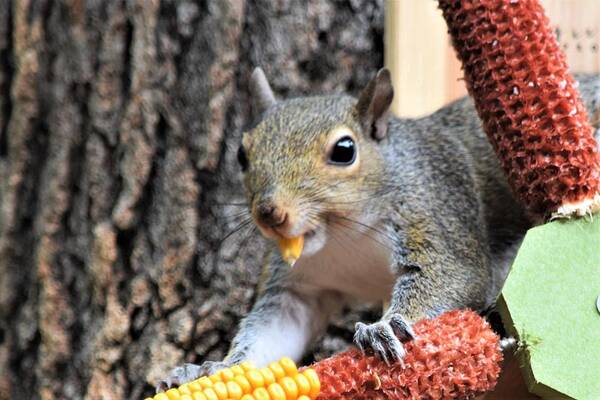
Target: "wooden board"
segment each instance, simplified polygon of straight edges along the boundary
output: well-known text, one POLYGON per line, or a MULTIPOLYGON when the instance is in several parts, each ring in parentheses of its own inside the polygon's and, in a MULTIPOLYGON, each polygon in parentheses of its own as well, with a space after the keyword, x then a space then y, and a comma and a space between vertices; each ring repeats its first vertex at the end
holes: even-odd
POLYGON ((385 38, 385 64, 390 69, 395 90, 395 95, 392 110, 397 116, 420 116, 436 110, 451 100, 466 95, 466 90, 461 78, 460 64, 456 57, 448 39, 447 28, 435 1, 386 0, 385 38))
POLYGON ((561 47, 566 54, 572 72, 600 73, 600 1, 596 0, 541 0, 552 23, 556 28, 557 34, 561 47))

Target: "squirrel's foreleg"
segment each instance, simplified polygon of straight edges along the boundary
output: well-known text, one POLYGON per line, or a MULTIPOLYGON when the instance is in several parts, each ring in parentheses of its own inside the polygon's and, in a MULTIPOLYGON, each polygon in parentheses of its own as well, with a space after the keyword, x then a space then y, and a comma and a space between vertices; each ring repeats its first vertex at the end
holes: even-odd
POLYGON ((272 252, 263 271, 263 277, 258 289, 258 298, 249 314, 241 321, 238 332, 233 340, 228 354, 224 361, 228 364, 234 364, 247 360, 259 367, 286 356, 298 362, 311 342, 325 331, 332 313, 336 312, 342 305, 338 294, 315 288, 311 289, 304 287, 298 276, 292 276, 292 270, 288 264, 284 262, 278 252, 272 252))
MULTIPOLYGON (((299 361, 309 344, 318 336, 324 332, 331 315, 338 307, 340 302, 335 294, 320 291, 319 293, 305 293, 291 286, 277 282, 271 282, 265 289, 249 314, 241 323, 239 330, 232 343, 231 349, 225 361, 231 365, 246 360, 253 362, 257 366, 263 366, 282 357, 287 356, 295 361, 299 361)), ((289 265, 282 266, 289 270, 289 265)))
POLYGON ((245 361, 249 361, 259 368, 286 356, 291 358, 296 362, 300 360, 310 342, 325 330, 331 314, 340 306, 339 295, 322 290, 309 292, 301 290, 299 282, 294 282, 289 275, 291 268, 281 260, 279 256, 273 254, 265 268, 266 279, 259 291, 259 297, 249 314, 240 323, 239 330, 233 339, 229 353, 224 361, 218 362, 207 361, 201 365, 185 364, 172 370, 168 378, 159 384, 158 389, 162 390, 188 382, 203 376, 210 375, 220 370, 245 361))
POLYGON ((410 229, 397 234, 399 238, 396 244, 397 248, 392 255, 392 268, 397 275, 387 310, 379 321, 371 324, 357 323, 354 339, 357 346, 363 351, 370 349, 388 363, 401 361, 405 353, 401 340, 415 338, 411 324, 424 318, 433 318, 448 310, 464 308, 479 310, 486 306, 485 299, 489 297, 489 267, 485 251, 476 240, 468 240, 469 232, 452 232, 463 237, 461 241, 448 242, 452 235, 437 234, 436 226, 428 231, 428 240, 410 240, 410 229), (469 242, 470 247, 464 247, 469 242))

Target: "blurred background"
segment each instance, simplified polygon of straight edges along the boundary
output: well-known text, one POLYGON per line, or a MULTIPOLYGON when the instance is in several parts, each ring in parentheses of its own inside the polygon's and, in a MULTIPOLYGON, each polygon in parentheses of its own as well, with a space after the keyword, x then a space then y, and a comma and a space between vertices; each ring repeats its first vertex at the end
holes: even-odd
MULTIPOLYGON (((153 393, 152 385, 178 363, 223 359, 238 322, 252 303, 266 245, 251 226, 241 223, 247 217, 235 155, 241 134, 251 120, 247 84, 253 66, 262 66, 276 93, 282 97, 324 93, 358 92, 384 62, 393 70, 396 91, 395 112, 404 117, 422 116, 465 94, 460 69, 448 43, 445 26, 434 1, 384 0, 0 0, 0 399, 61 398, 111 399, 138 398, 153 393)), ((600 14, 595 0, 546 0, 546 5, 574 72, 599 71, 600 14)), ((337 320, 305 363, 345 347, 351 340, 356 319, 375 320, 378 310, 353 310, 337 320)))

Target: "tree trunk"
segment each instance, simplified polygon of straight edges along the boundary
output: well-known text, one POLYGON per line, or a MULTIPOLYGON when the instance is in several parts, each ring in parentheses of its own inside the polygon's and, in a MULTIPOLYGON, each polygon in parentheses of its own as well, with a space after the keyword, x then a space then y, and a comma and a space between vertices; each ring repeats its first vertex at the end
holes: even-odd
MULTIPOLYGON (((152 384, 178 363, 222 359, 239 320, 251 305, 265 245, 262 239, 243 221, 247 217, 235 155, 243 127, 250 121, 247 81, 253 65, 263 65, 275 91, 283 96, 359 90, 382 64, 383 7, 381 1, 221 0, 0 0, 0 399, 61 398, 138 398, 152 393, 152 384), (240 223, 241 229, 227 237, 240 223)), ((319 355, 338 349, 352 337, 348 322, 356 317, 337 320, 318 349, 319 355)))

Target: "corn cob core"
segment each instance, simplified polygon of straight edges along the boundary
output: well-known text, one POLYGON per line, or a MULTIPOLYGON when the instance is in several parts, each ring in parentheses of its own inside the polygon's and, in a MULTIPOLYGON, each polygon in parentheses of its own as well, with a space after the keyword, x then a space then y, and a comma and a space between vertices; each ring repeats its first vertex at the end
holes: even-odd
POLYGON ((537 0, 438 0, 458 55, 462 62, 466 83, 486 132, 494 147, 515 193, 534 215, 544 217, 561 217, 584 214, 596 211, 600 208, 600 160, 590 124, 573 79, 569 73, 566 60, 551 29, 542 7, 537 0))
POLYGON ((336 399, 405 399, 428 398, 436 399, 471 398, 476 394, 490 390, 495 386, 499 373, 502 354, 499 348, 499 338, 479 315, 469 310, 448 312, 434 319, 420 321, 413 326, 417 336, 415 340, 405 343, 406 356, 403 365, 399 364, 388 366, 376 356, 363 356, 356 348, 311 365, 319 377, 321 384, 321 392, 317 400, 336 399))
POLYGON ((283 358, 278 362, 272 362, 268 367, 256 369, 251 363, 247 362, 222 370, 211 376, 206 376, 154 396, 145 400, 260 400, 315 400, 320 390, 320 383, 318 377, 313 369, 306 369, 300 372, 293 361, 288 358, 283 358))

